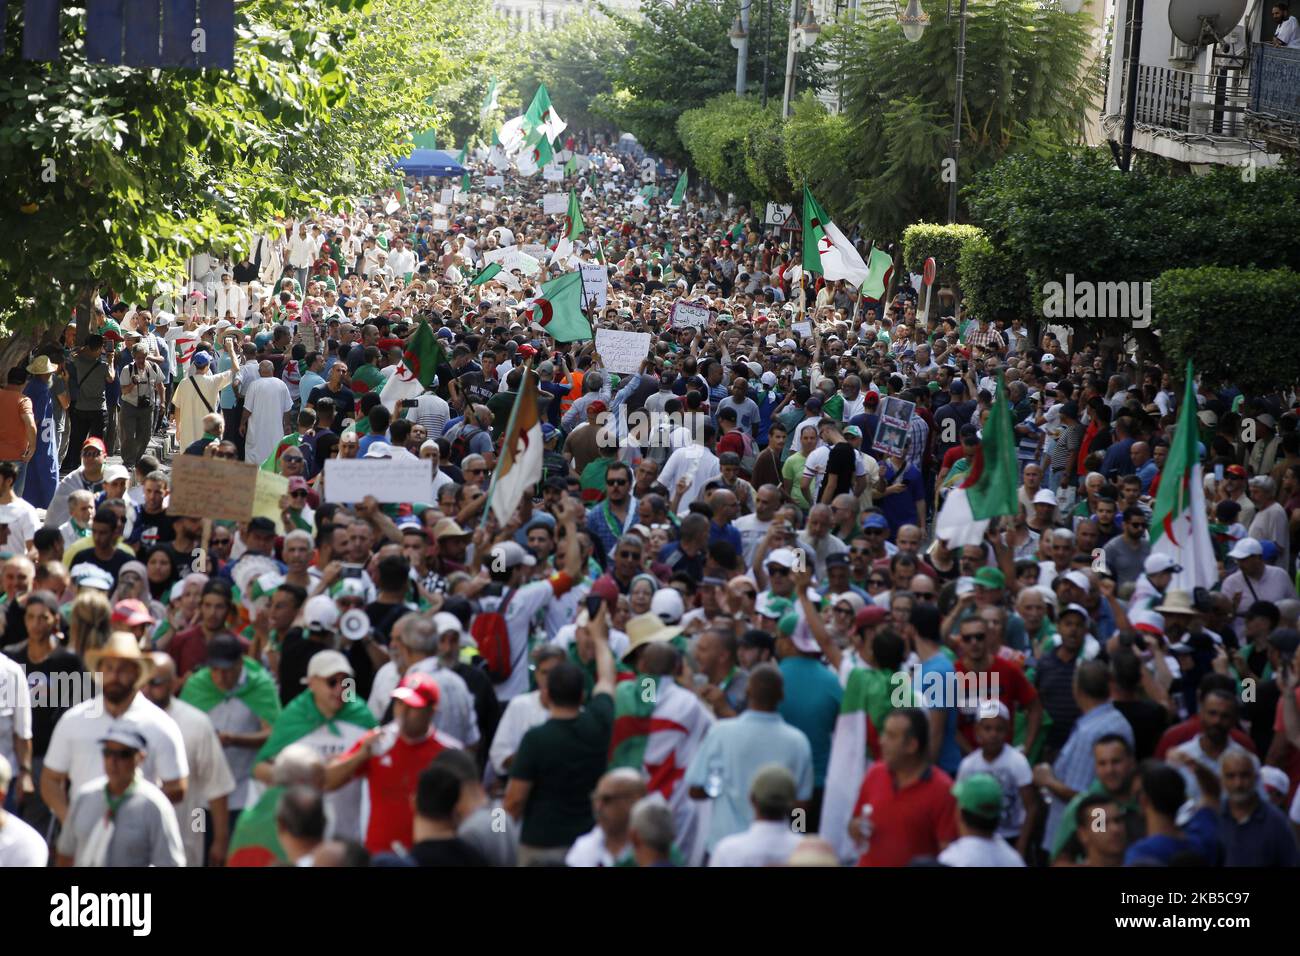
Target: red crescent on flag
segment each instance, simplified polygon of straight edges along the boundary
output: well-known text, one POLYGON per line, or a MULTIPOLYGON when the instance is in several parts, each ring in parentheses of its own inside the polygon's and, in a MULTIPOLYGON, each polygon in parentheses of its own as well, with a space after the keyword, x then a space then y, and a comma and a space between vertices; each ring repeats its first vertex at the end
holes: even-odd
POLYGON ((829 251, 833 248, 833 241, 827 236, 824 235, 818 242, 818 248, 819 254, 823 254, 829 251))
POLYGON ((572 230, 573 226, 572 218, 567 213, 564 217, 564 235, 566 238, 572 230))
POLYGON ((544 327, 553 319, 553 308, 551 303, 545 299, 537 299, 534 303, 535 316, 539 311, 542 315, 536 319, 536 323, 544 327))
POLYGON ((1166 515, 1163 520, 1163 525, 1167 538, 1177 547, 1181 547, 1181 545, 1174 536, 1172 525, 1173 517, 1172 513, 1166 515))

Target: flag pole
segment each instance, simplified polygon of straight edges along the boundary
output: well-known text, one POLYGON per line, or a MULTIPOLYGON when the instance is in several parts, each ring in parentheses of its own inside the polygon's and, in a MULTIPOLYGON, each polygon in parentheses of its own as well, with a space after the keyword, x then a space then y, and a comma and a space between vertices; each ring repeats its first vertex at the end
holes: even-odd
MULTIPOLYGON (((531 375, 535 374, 532 368, 533 359, 532 356, 524 367, 524 373, 511 411, 503 441, 509 440, 514 430, 520 405, 531 375)), ((501 466, 502 455, 498 455, 489 486, 488 494, 484 502, 484 509, 478 527, 481 528, 486 525, 488 517, 491 513, 490 503, 494 494, 501 466)))

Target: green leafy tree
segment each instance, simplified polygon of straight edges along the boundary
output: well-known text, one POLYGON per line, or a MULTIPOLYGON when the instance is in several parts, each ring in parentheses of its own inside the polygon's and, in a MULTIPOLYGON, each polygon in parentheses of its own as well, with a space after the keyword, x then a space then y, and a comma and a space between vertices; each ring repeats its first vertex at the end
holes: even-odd
MULTIPOLYGON (((1137 169, 1127 175, 1114 170, 1108 153, 1097 149, 1043 158, 1011 156, 982 175, 966 190, 972 215, 998 249, 1012 257, 1040 305, 1045 283, 1064 283, 1071 274, 1077 282, 1127 283, 1152 281, 1170 267, 1214 266, 1268 269, 1283 267, 1300 271, 1300 184, 1290 172, 1266 169, 1247 182, 1236 169, 1220 169, 1203 176, 1173 176, 1137 169)), ((1150 328, 1135 327, 1131 317, 1074 318, 1066 321, 1084 336, 1135 333, 1145 347, 1160 347, 1150 328)), ((1232 313, 1220 308, 1220 318, 1232 313)))
MULTIPOLYGON (((813 190, 862 223, 868 234, 897 236, 908 223, 946 218, 947 183, 944 162, 951 148, 957 18, 945 19, 936 7, 931 24, 918 43, 907 42, 893 15, 865 14, 856 24, 829 29, 820 46, 847 51, 843 69, 844 115, 835 116, 808 100, 802 106, 799 135, 787 138, 792 181, 806 177, 813 190), (828 142, 837 159, 847 152, 853 162, 832 164, 817 157, 818 141, 828 142)), ((1081 140, 1088 107, 1100 92, 1087 14, 1066 15, 1056 7, 1031 0, 969 0, 959 178, 963 182, 1009 153, 1025 150, 1037 154, 1081 140)))
POLYGON ((994 245, 986 235, 980 233, 961 245, 957 270, 963 297, 963 313, 978 317, 1008 320, 1019 318, 1028 322, 1035 319, 1034 302, 1023 270, 1016 259, 994 245))
POLYGON ((959 263, 963 248, 966 244, 983 236, 982 231, 977 227, 966 224, 941 224, 921 222, 907 227, 903 233, 903 259, 905 267, 912 273, 920 273, 927 258, 934 258, 936 262, 936 283, 940 285, 956 285, 959 279, 959 263))
POLYGON ((744 200, 788 200, 792 191, 783 163, 782 130, 778 107, 774 103, 763 109, 754 97, 738 97, 733 93, 723 93, 703 106, 683 113, 678 122, 678 134, 696 169, 717 190, 735 195, 744 200))
POLYGON ((1190 358, 1197 372, 1214 384, 1234 384, 1250 394, 1266 394, 1296 381, 1300 364, 1300 337, 1277 333, 1294 321, 1295 304, 1300 301, 1300 273, 1287 269, 1261 270, 1206 266, 1167 270, 1153 282, 1153 312, 1165 354, 1175 368, 1182 369, 1190 358), (1243 343, 1268 342, 1268 348, 1243 348, 1243 343))
MULTIPOLYGON (((637 16, 617 14, 613 17, 626 37, 627 51, 622 60, 613 65, 613 89, 598 100, 597 110, 622 129, 632 133, 648 151, 679 161, 687 159, 687 151, 680 138, 676 122, 685 111, 702 106, 716 95, 735 90, 737 54, 730 44, 728 33, 739 10, 738 0, 726 0, 716 3, 705 0, 644 0, 637 16)), ((822 81, 821 68, 822 55, 817 47, 800 57, 797 82, 800 90, 817 89, 822 81)), ((781 75, 786 50, 784 21, 778 4, 773 5, 771 68, 781 75)), ((758 92, 762 78, 762 43, 750 42, 747 63, 748 93, 758 92)), ((779 74, 773 86, 779 104, 782 79, 779 74)), ((756 20, 751 20, 751 29, 757 36, 756 20)))

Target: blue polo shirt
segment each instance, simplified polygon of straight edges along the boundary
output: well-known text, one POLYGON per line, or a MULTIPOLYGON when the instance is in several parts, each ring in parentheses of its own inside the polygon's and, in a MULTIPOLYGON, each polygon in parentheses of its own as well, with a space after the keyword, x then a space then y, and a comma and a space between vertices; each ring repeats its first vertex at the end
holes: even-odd
POLYGON ((685 775, 686 786, 708 789, 711 779, 721 790, 712 800, 707 848, 711 851, 721 838, 745 831, 753 822, 754 815, 748 791, 759 769, 770 763, 780 764, 791 772, 796 782, 796 798, 801 801, 811 799, 814 787, 813 757, 809 740, 803 732, 787 723, 779 713, 746 710, 737 717, 720 720, 710 729, 691 761, 685 775))
POLYGON ((811 745, 815 787, 823 787, 831 746, 831 739, 839 714, 843 691, 836 674, 818 660, 795 655, 781 659, 780 667, 784 680, 784 698, 779 709, 780 716, 789 724, 803 732, 811 745))
POLYGON ((1218 865, 1220 852, 1217 834, 1218 820, 1213 810, 1203 807, 1182 827, 1183 835, 1181 839, 1165 835, 1148 836, 1132 844, 1125 853, 1124 866, 1155 864, 1169 866, 1176 855, 1184 853, 1194 853, 1203 859, 1208 867, 1218 865))
POLYGON ((743 545, 739 531, 731 524, 720 526, 715 522, 710 522, 709 545, 721 540, 730 543, 739 557, 744 555, 743 545))

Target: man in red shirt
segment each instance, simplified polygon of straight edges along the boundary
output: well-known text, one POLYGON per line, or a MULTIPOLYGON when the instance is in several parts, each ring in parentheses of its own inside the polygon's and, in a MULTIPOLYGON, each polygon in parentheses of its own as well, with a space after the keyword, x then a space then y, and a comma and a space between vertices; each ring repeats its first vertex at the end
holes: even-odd
POLYGON ((956 802, 951 793, 953 782, 943 770, 929 762, 929 722, 923 709, 901 708, 888 713, 880 739, 881 760, 875 763, 865 775, 849 826, 850 836, 865 849, 858 866, 908 866, 916 857, 935 857, 957 837, 956 802))
MULTIPOLYGON (((1236 692, 1236 682, 1226 675, 1213 673, 1203 676, 1197 688, 1197 703, 1198 713, 1166 730, 1159 739, 1154 755, 1156 759, 1164 760, 1168 751, 1196 737, 1201 731, 1199 709, 1206 694, 1212 691, 1225 691, 1235 696, 1236 692)), ((1253 753, 1257 753, 1253 739, 1238 727, 1233 727, 1230 732, 1231 739, 1253 753)))
MULTIPOLYGON (((997 699, 1008 708, 1008 726, 1014 726, 1016 706, 1026 709, 1027 721, 1024 752, 1032 753, 1042 722, 1043 707, 1036 691, 1018 666, 992 654, 988 622, 972 613, 959 623, 960 656, 954 666, 958 675, 969 673, 982 675, 975 684, 981 695, 987 693, 989 699, 997 699)), ((958 743, 964 755, 976 747, 975 726, 979 716, 979 701, 959 701, 958 743)), ((964 681, 961 687, 970 689, 964 681)))
MULTIPOLYGON (((176 635, 168 650, 175 662, 177 676, 183 679, 207 661, 208 653, 208 643, 219 634, 230 632, 228 624, 233 601, 230 585, 223 580, 213 580, 204 585, 199 606, 198 623, 176 635)), ((248 640, 236 634, 247 654, 251 647, 248 640)))
POLYGON ((326 771, 325 790, 331 791, 343 786, 355 777, 364 777, 368 782, 369 815, 364 845, 372 854, 410 849, 413 842, 413 799, 420 775, 445 749, 461 749, 461 742, 439 732, 431 726, 440 698, 439 686, 429 673, 412 672, 407 674, 393 692, 394 720, 358 741, 351 749, 329 765, 326 771))

